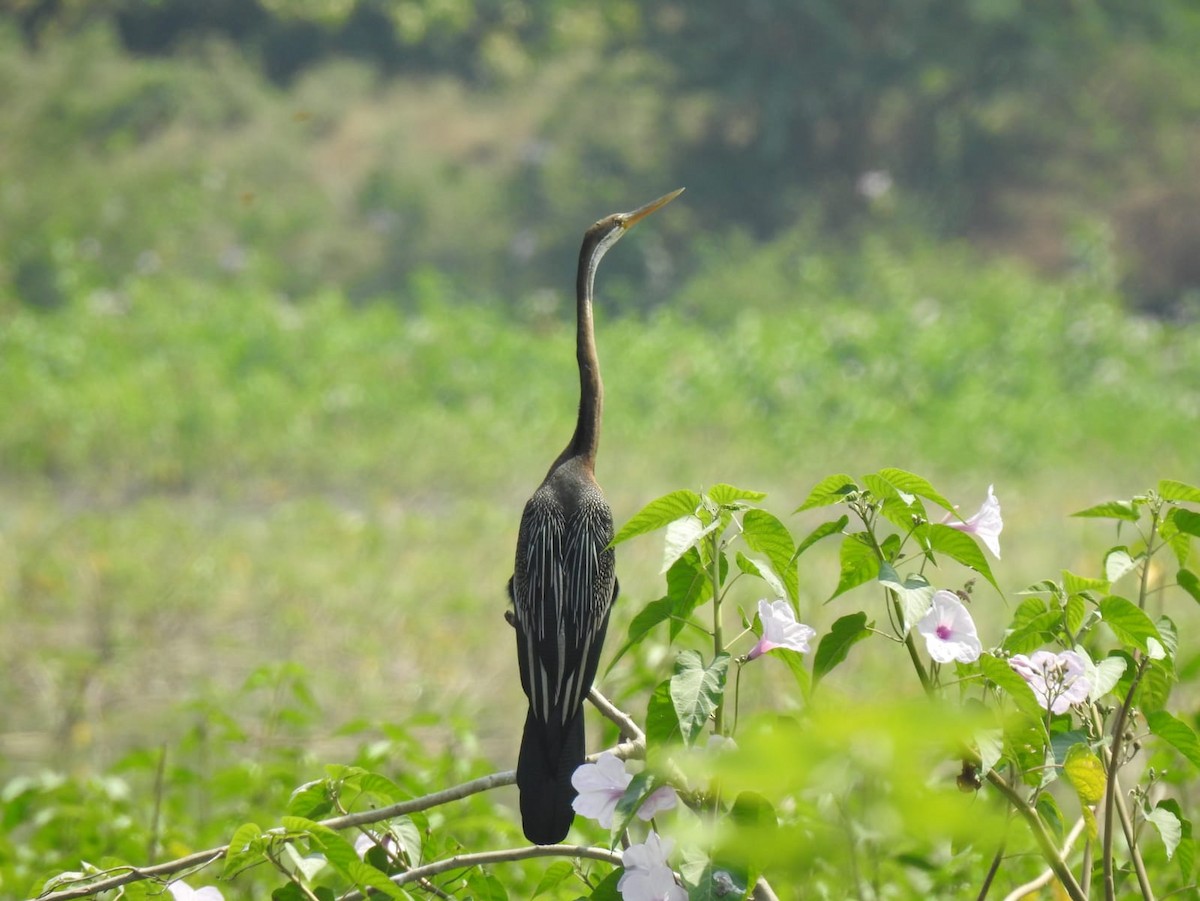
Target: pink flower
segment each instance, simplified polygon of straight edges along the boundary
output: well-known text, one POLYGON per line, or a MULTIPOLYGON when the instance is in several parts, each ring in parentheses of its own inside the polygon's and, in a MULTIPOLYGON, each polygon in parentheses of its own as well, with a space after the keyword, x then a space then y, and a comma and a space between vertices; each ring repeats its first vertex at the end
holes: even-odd
POLYGON ((989 485, 988 494, 978 512, 964 522, 954 521, 954 517, 948 513, 942 522, 962 532, 975 535, 984 543, 996 558, 1001 559, 999 537, 1003 527, 1000 504, 993 491, 994 486, 989 485))
POLYGON ((1082 703, 1087 700, 1091 687, 1086 675, 1085 661, 1075 651, 1064 651, 1057 654, 1043 650, 1035 652, 1030 658, 1025 655, 1014 655, 1009 661, 1011 667, 1028 682, 1040 704, 1055 714, 1062 714, 1073 704, 1082 703))
POLYGON ((948 663, 956 660, 963 663, 969 663, 979 659, 982 649, 973 621, 967 609, 955 593, 947 590, 939 590, 933 595, 931 608, 916 625, 916 629, 925 639, 930 658, 939 663, 948 663))
POLYGON ((675 882, 674 873, 667 860, 673 847, 673 840, 661 838, 652 830, 644 843, 632 845, 623 852, 622 859, 623 872, 617 887, 624 901, 687 901, 687 892, 675 882))
MULTIPOLYGON (((572 776, 572 784, 578 793, 573 802, 573 807, 577 813, 596 821, 605 828, 611 828, 618 804, 633 778, 632 774, 628 773, 623 762, 614 755, 606 752, 602 754, 595 764, 583 764, 576 769, 572 776)), ((678 797, 671 786, 661 786, 643 800, 637 812, 638 818, 648 821, 659 812, 675 808, 678 797)))
POLYGON ((772 602, 763 599, 758 602, 758 614, 762 627, 762 637, 746 657, 751 660, 776 648, 785 648, 808 654, 810 649, 808 642, 816 635, 815 630, 808 626, 797 622, 795 614, 790 604, 785 599, 772 602))

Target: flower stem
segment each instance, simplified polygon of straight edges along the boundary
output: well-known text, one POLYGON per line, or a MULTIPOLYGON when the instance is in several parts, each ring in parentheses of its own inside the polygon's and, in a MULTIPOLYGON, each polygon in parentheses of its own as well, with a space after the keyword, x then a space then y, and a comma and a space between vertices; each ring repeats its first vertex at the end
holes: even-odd
MULTIPOLYGON (((933 686, 928 672, 921 658, 910 629, 903 637, 904 642, 924 691, 929 696, 933 696, 933 686)), ((891 606, 895 613, 896 617, 902 628, 904 624, 903 613, 898 597, 891 588, 885 590, 891 606)))
MULTIPOLYGON (((1126 697, 1118 710, 1112 729, 1111 745, 1108 751, 1108 763, 1104 802, 1104 830, 1102 838, 1102 856, 1105 896, 1106 901, 1115 901, 1115 878, 1112 855, 1114 808, 1119 787, 1117 776, 1121 765, 1125 724, 1139 684, 1150 661, 1148 657, 1141 657, 1126 697)), ((1134 836, 1127 835, 1143 898, 1152 901, 1154 896, 1143 866, 1138 866, 1141 862, 1134 836)))
MULTIPOLYGON (((713 625, 712 632, 714 651, 714 659, 725 651, 721 611, 722 599, 720 573, 720 539, 719 530, 715 530, 710 537, 710 550, 709 573, 712 585, 713 615, 713 625)), ((714 734, 724 735, 724 697, 722 696, 716 707, 714 714, 714 734)))

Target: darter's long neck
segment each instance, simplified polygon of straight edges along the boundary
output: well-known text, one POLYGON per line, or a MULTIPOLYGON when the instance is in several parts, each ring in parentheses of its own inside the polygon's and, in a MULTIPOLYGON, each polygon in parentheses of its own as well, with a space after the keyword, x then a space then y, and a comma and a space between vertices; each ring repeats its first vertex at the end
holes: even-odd
POLYGON ((589 469, 593 469, 599 441, 603 404, 603 388, 595 341, 592 302, 595 273, 603 252, 596 252, 597 248, 585 245, 581 252, 577 277, 577 357, 580 379, 580 398, 577 423, 573 437, 564 455, 580 458, 589 469))

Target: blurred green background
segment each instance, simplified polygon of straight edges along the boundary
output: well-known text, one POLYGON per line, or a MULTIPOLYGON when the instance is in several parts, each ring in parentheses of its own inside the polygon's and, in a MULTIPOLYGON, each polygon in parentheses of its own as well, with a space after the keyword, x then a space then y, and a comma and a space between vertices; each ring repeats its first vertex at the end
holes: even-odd
MULTIPOLYGON (((576 399, 571 292, 579 238, 589 223, 684 185, 688 192, 611 252, 598 279, 598 337, 608 401, 598 473, 620 522, 666 490, 728 482, 762 490, 785 519, 823 475, 898 466, 924 474, 971 512, 993 482, 1007 518, 997 578, 1009 593, 1065 567, 1093 573, 1111 536, 1066 514, 1171 477, 1196 483, 1200 382, 1200 10, 1188 0, 965 0, 635 3, 546 0, 1 0, 0 18, 0 780, 47 766, 98 774, 136 748, 178 743, 241 698, 248 758, 274 739, 330 760, 345 752, 344 724, 425 723, 430 743, 465 741, 500 768, 512 766, 523 705, 502 612, 521 507, 571 433, 576 399), (307 715, 289 732, 243 699, 248 677, 286 663, 308 672, 307 715)), ((650 541, 622 548, 618 635, 640 604, 662 593, 650 541)), ((842 611, 820 606, 835 585, 833 547, 801 572, 804 614, 820 629, 842 611)), ((606 679, 608 692, 640 711, 640 672, 659 663, 650 645, 606 679)), ((1004 601, 981 590, 981 629, 1002 620, 1004 601)))

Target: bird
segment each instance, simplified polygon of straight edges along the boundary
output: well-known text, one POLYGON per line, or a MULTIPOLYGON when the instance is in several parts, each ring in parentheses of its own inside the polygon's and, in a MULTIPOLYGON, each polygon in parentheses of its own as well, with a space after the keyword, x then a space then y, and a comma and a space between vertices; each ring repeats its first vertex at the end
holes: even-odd
POLYGON ((682 187, 632 211, 605 216, 586 230, 581 246, 576 279, 576 346, 580 386, 579 410, 573 436, 524 507, 519 529, 513 574, 507 585, 512 607, 508 621, 515 627, 521 686, 529 701, 516 770, 523 831, 528 841, 542 846, 564 840, 574 819, 572 774, 585 760, 583 703, 592 687, 611 612, 619 591, 612 540, 614 518, 594 474, 602 418, 603 390, 594 332, 592 288, 601 258, 630 228, 683 193, 682 187))

